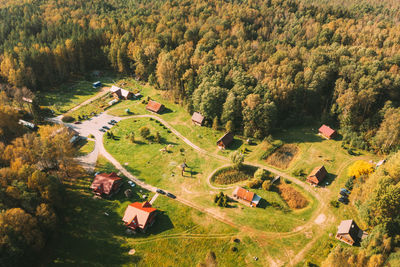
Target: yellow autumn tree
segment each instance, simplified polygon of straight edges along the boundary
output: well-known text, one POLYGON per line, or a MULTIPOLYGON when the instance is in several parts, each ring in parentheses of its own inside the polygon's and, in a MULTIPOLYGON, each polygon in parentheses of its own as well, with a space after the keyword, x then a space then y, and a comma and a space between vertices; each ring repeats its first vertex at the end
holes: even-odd
POLYGON ((373 166, 372 164, 365 161, 360 160, 355 162, 349 167, 348 172, 348 176, 354 176, 357 178, 363 175, 367 175, 373 172, 374 170, 373 166))

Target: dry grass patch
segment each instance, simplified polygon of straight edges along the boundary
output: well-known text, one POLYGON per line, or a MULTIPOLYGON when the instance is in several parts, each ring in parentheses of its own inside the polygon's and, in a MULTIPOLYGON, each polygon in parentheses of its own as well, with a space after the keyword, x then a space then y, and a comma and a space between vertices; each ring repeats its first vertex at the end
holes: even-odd
POLYGON ((298 147, 294 144, 284 144, 279 148, 272 154, 267 158, 266 162, 271 165, 275 166, 282 169, 286 169, 289 165, 290 163, 298 152, 298 147))
POLYGON ((225 185, 232 184, 250 179, 253 177, 254 173, 257 169, 251 166, 245 165, 244 166, 243 166, 239 170, 232 167, 223 168, 216 172, 212 178, 211 177, 211 181, 217 184, 225 185))
POLYGON ((290 185, 285 183, 281 183, 278 187, 280 195, 286 202, 290 208, 295 209, 300 209, 306 207, 308 204, 308 200, 299 192, 291 186, 290 185))

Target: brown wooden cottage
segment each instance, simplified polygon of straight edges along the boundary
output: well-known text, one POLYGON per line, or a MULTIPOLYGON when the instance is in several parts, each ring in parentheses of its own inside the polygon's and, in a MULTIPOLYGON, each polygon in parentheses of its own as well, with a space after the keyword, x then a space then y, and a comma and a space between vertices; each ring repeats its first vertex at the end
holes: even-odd
POLYGON ((126 100, 132 98, 133 94, 133 93, 129 91, 118 87, 113 85, 110 89, 110 93, 112 94, 114 98, 119 99, 124 99, 126 100))
POLYGON ((157 102, 152 100, 149 100, 148 105, 147 103, 146 110, 147 110, 151 112, 158 113, 162 111, 164 107, 163 104, 157 102))
POLYGON ((326 177, 327 173, 327 172, 324 166, 317 166, 319 167, 315 167, 312 172, 308 175, 307 180, 311 185, 316 185, 320 184, 325 177, 326 177))
POLYGON ((202 126, 204 119, 204 118, 200 113, 196 112, 194 112, 192 116, 192 121, 195 125, 202 126))
POLYGON ((96 195, 110 197, 118 192, 122 183, 122 179, 115 173, 113 172, 109 174, 105 173, 101 173, 95 176, 94 180, 90 187, 96 195))
POLYGON ((323 136, 328 139, 332 139, 336 134, 336 131, 331 128, 330 127, 326 125, 322 125, 319 129, 319 133, 323 136))
POLYGON ((354 245, 356 243, 360 242, 363 237, 366 233, 358 227, 356 223, 352 220, 345 220, 340 223, 336 236, 337 239, 350 245, 354 245))
POLYGON ((157 213, 157 209, 153 208, 149 202, 146 201, 142 203, 138 202, 131 203, 126 209, 124 215, 122 219, 127 227, 133 230, 141 229, 144 233, 147 228, 151 226, 154 222, 157 213))
POLYGON ((227 132, 219 139, 218 140, 216 144, 217 144, 218 148, 223 149, 224 149, 229 146, 232 142, 234 138, 234 136, 231 132, 227 132))

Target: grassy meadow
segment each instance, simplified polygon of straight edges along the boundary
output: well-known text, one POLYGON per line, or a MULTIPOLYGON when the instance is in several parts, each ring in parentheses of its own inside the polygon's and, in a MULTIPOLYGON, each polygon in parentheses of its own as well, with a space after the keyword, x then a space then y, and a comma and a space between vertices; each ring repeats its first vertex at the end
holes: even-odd
MULTIPOLYGON (((133 235, 126 234, 125 229, 121 220, 126 207, 130 202, 141 201, 142 193, 153 195, 138 187, 133 188, 134 195, 130 198, 126 198, 122 190, 110 200, 94 198, 89 189, 92 177, 85 177, 68 183, 67 193, 69 209, 66 209, 65 219, 59 236, 49 243, 45 265, 50 266, 153 266, 161 264, 165 266, 193 266, 204 260, 207 254, 211 249, 216 255, 218 264, 222 266, 248 266, 253 253, 257 253, 259 249, 252 239, 240 235, 237 230, 214 219, 198 211, 162 196, 158 197, 154 205, 160 212, 153 226, 149 228, 146 234, 140 233, 133 235), (136 249, 134 256, 127 253, 132 249, 136 249), (237 253, 230 250, 233 246, 237 248, 237 253), (233 242, 237 237, 241 243, 233 242)), ((115 171, 112 165, 100 157, 96 171, 115 171)), ((253 266, 263 266, 265 258, 260 257, 260 261, 249 264, 253 266)), ((129 188, 125 182, 123 189, 129 188)))

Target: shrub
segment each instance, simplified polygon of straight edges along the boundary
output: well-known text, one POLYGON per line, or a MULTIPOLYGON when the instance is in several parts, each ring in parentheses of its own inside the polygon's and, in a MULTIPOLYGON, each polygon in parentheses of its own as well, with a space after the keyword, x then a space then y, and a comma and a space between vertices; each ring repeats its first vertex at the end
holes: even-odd
POLYGON ((135 141, 135 135, 133 131, 129 133, 124 137, 132 143, 136 142, 135 141))
POLYGON ((233 132, 233 124, 231 120, 230 120, 226 123, 225 128, 226 132, 233 132))
POLYGON ((349 167, 348 172, 348 176, 353 176, 356 178, 357 178, 363 175, 368 175, 374 171, 373 165, 365 161, 360 160, 355 162, 349 167))
POLYGON ((218 117, 215 117, 213 121, 212 128, 212 129, 217 130, 218 130, 219 126, 218 121, 218 117))
POLYGON ((270 180, 265 180, 262 184, 262 188, 267 191, 268 191, 270 190, 272 185, 270 180))
POLYGON ((353 189, 354 183, 354 177, 349 177, 349 178, 346 183, 345 186, 347 189, 351 191, 353 189))
POLYGON ((241 169, 243 161, 244 161, 244 156, 240 151, 236 151, 231 154, 231 160, 234 166, 234 168, 238 170, 241 169))
POLYGON ((254 177, 255 179, 264 180, 271 179, 272 177, 271 178, 271 173, 268 171, 262 168, 260 168, 254 173, 254 177))
POLYGON ((227 207, 228 205, 228 196, 226 195, 222 192, 219 192, 221 193, 215 195, 214 200, 214 201, 218 206, 223 207, 227 207))
POLYGON ((148 127, 144 126, 140 128, 139 131, 140 135, 145 139, 147 139, 150 135, 150 129, 148 127))
POLYGON ((292 172, 292 176, 293 175, 297 177, 304 177, 306 174, 305 170, 302 168, 298 168, 300 169, 296 169, 292 172))
POLYGON ((261 184, 262 186, 263 181, 262 180, 254 179, 253 179, 249 181, 248 180, 247 185, 248 187, 253 189, 260 188, 261 184))
POLYGON ((95 139, 93 138, 95 138, 93 134, 89 134, 88 137, 89 138, 95 139))
POLYGON ((330 200, 330 205, 333 207, 338 208, 339 206, 339 202, 336 200, 332 200, 331 202, 330 200))
POLYGON ((154 137, 154 141, 158 143, 161 143, 161 137, 159 133, 160 132, 156 132, 155 136, 154 137))
POLYGON ((287 203, 290 208, 298 209, 306 207, 308 203, 307 199, 299 192, 296 190, 291 186, 285 183, 283 183, 278 186, 280 194, 282 197, 287 203))
POLYGON ((75 121, 75 118, 71 116, 67 115, 65 116, 63 116, 62 120, 63 122, 68 123, 75 121))

